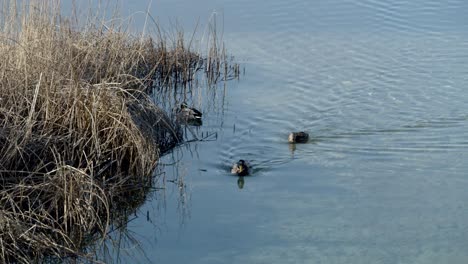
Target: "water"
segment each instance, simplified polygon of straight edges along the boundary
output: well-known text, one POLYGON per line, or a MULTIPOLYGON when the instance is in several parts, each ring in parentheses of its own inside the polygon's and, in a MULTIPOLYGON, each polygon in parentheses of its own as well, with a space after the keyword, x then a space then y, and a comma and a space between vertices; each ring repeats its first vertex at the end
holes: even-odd
MULTIPOLYGON (((127 241, 116 258, 123 263, 147 262, 152 263, 466 263, 468 259, 468 153, 468 110, 466 106, 468 81, 468 2, 461 0, 440 1, 404 0, 386 2, 370 0, 346 1, 280 1, 241 0, 153 1, 150 10, 166 26, 177 20, 189 33, 200 17, 199 28, 203 29, 212 13, 224 14, 224 38, 229 50, 246 70, 240 80, 218 86, 216 95, 204 96, 204 90, 191 102, 204 112, 204 125, 198 129, 192 128, 193 134, 216 133, 212 140, 184 145, 162 159, 166 180, 179 179, 184 185, 167 182, 167 188, 152 195, 128 225, 128 233, 138 244, 127 241), (238 188, 238 178, 229 174, 229 165, 241 158, 253 163, 253 175, 244 178, 243 190, 238 188), (310 131, 311 142, 293 147, 286 143, 289 131, 310 131)), ((147 3, 123 3, 129 13, 147 8, 147 3)))

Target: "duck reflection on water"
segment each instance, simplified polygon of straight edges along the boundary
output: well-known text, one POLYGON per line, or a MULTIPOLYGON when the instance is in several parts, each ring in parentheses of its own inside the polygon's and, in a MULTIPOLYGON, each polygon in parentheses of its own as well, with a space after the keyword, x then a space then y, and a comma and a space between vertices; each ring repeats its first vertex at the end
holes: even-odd
POLYGON ((237 179, 237 184, 239 189, 243 189, 245 182, 244 178, 243 176, 239 176, 238 181, 237 179))

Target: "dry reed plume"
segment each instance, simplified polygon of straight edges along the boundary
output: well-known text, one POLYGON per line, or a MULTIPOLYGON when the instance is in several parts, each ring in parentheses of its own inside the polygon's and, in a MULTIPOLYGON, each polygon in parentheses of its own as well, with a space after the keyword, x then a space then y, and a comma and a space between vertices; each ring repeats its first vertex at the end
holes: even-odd
POLYGON ((112 219, 113 202, 117 195, 148 185, 160 154, 176 145, 180 137, 180 127, 151 102, 147 92, 149 88, 169 83, 186 83, 193 79, 196 72, 208 61, 208 70, 213 78, 219 78, 223 64, 213 58, 203 59, 185 46, 182 35, 172 44, 160 35, 157 39, 132 37, 120 24, 105 24, 98 17, 89 16, 84 26, 60 15, 59 1, 41 0, 21 1, 4 1, 0 8, 0 158, 0 263, 14 262, 23 263, 38 262, 50 257, 84 256, 82 249, 88 242, 105 235, 112 219))

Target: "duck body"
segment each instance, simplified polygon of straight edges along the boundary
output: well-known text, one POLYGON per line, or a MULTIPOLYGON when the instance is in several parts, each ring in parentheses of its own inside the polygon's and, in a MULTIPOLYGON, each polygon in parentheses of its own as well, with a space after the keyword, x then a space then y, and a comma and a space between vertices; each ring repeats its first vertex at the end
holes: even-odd
POLYGON ((183 103, 182 103, 180 107, 177 111, 177 117, 182 120, 188 122, 192 122, 201 123, 202 115, 202 114, 199 110, 189 107, 185 102, 183 103))
POLYGON ((309 134, 305 132, 301 131, 302 132, 293 132, 289 134, 288 141, 290 143, 306 143, 309 139, 309 134))
POLYGON ((246 161, 241 159, 242 160, 240 160, 232 166, 231 173, 240 176, 245 176, 249 174, 249 166, 246 161))

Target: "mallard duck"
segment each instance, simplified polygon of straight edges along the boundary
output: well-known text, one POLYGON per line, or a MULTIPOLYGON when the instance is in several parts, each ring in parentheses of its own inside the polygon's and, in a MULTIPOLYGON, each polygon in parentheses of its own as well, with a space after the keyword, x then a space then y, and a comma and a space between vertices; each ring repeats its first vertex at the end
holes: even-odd
POLYGON ((240 176, 244 176, 249 174, 249 167, 246 161, 245 161, 241 159, 242 160, 240 160, 232 166, 231 173, 240 176))
POLYGON ((202 115, 202 113, 198 110, 194 108, 189 107, 185 102, 183 102, 180 107, 177 111, 178 118, 182 119, 186 121, 201 121, 202 115))
POLYGON ((290 143, 305 143, 307 142, 309 138, 309 134, 305 132, 292 132, 289 134, 288 141, 290 143))

